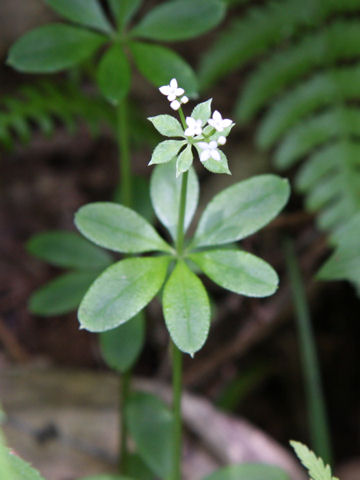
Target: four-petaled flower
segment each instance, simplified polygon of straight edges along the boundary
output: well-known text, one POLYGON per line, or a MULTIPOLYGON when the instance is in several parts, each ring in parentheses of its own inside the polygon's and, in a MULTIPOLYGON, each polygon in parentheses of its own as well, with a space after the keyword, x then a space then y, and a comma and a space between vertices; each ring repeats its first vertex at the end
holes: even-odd
POLYGON ((222 116, 218 110, 214 111, 212 117, 208 121, 209 124, 219 132, 221 132, 232 124, 232 120, 228 119, 223 119, 222 116))
POLYGON ((177 99, 177 97, 182 96, 185 92, 183 88, 179 87, 178 86, 177 80, 174 78, 170 81, 169 85, 161 86, 159 89, 162 94, 166 96, 170 103, 177 99))
POLYGON ((193 137, 197 135, 201 135, 202 133, 202 123, 201 119, 195 119, 192 117, 187 117, 186 120, 186 124, 188 128, 185 131, 185 136, 189 136, 193 137))
POLYGON ((201 162, 205 162, 206 161, 210 158, 212 158, 217 161, 220 161, 221 157, 220 156, 220 152, 217 147, 218 147, 218 143, 215 141, 210 141, 209 143, 205 142, 200 142, 198 143, 199 147, 203 150, 200 154, 200 158, 201 162))

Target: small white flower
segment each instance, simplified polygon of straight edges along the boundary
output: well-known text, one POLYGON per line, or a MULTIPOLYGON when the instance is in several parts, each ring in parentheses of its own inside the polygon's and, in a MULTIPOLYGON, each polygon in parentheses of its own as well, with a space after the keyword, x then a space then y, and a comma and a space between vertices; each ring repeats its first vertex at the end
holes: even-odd
POLYGON ((229 119, 223 119, 222 116, 219 111, 217 111, 217 110, 213 112, 212 118, 208 120, 208 123, 219 132, 221 132, 226 128, 230 126, 233 122, 229 119))
POLYGON ((179 101, 178 100, 174 100, 170 103, 170 107, 174 110, 175 110, 175 111, 179 109, 181 105, 179 101))
POLYGON ((183 105, 184 104, 188 103, 189 99, 188 97, 184 95, 184 96, 181 97, 180 101, 183 105))
POLYGON ((197 135, 201 135, 202 133, 202 123, 201 119, 195 119, 192 117, 186 117, 186 123, 188 128, 184 132, 186 136, 190 136, 193 137, 197 135))
POLYGON ((217 140, 217 144, 223 146, 221 145, 225 145, 227 140, 226 141, 226 137, 224 136, 220 136, 217 140))
POLYGON ((178 86, 177 80, 174 78, 170 81, 169 85, 161 86, 159 89, 162 94, 166 96, 170 103, 174 101, 180 96, 184 94, 184 89, 179 87, 178 86))
POLYGON ((216 141, 212 141, 208 143, 206 142, 200 142, 198 143, 199 147, 203 150, 200 154, 200 158, 201 162, 205 162, 206 161, 210 158, 212 158, 217 161, 220 161, 221 157, 220 156, 220 151, 217 149, 218 145, 216 141))

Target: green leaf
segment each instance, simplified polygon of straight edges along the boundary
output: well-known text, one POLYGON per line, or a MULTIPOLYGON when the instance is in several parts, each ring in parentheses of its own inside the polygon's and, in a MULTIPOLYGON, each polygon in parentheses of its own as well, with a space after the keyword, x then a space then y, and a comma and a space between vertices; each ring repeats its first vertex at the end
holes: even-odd
POLYGON ((275 175, 267 174, 257 176, 238 183, 224 190, 215 196, 206 208, 200 220, 193 242, 192 247, 219 245, 239 240, 252 234, 268 223, 281 211, 288 199, 290 190, 288 181, 275 175))
POLYGON ((97 72, 97 82, 100 89, 104 96, 112 103, 116 105, 126 96, 130 88, 131 80, 131 75, 130 66, 122 48, 118 45, 114 45, 105 52, 99 64, 97 72))
POLYGON ((171 78, 176 78, 180 87, 184 88, 186 93, 189 97, 193 97, 197 95, 198 87, 197 79, 193 70, 185 60, 174 51, 165 47, 157 45, 153 45, 137 42, 132 42, 130 46, 137 67, 144 77, 154 85, 158 87, 169 84, 171 78))
POLYGON ((116 20, 118 26, 122 29, 131 19, 135 14, 140 7, 143 0, 108 0, 109 5, 112 12, 116 20))
POLYGON ((105 36, 83 29, 74 26, 54 23, 55 24, 46 25, 33 30, 23 36, 11 47, 8 58, 7 63, 17 70, 32 73, 51 73, 66 69, 75 65, 85 60, 93 54, 107 39, 105 36))
POLYGON ((189 170, 192 165, 193 159, 192 149, 191 145, 187 145, 187 147, 178 155, 176 163, 176 175, 177 177, 183 173, 189 170))
POLYGON ((149 165, 156 164, 160 164, 170 162, 178 153, 179 149, 187 142, 178 140, 167 140, 158 144, 154 150, 149 165))
POLYGON ((166 251, 171 251, 171 247, 162 239, 148 222, 133 210, 118 204, 107 202, 97 202, 80 207, 75 216, 75 224, 82 234, 90 240, 103 247, 112 250, 125 253, 137 253, 157 250, 166 251))
POLYGON ((136 393, 131 396, 126 409, 126 419, 129 431, 135 442, 140 455, 149 467, 159 478, 168 478, 171 472, 172 456, 172 432, 173 418, 171 412, 163 403, 160 399, 153 395, 145 393, 136 393))
POLYGON ((106 252, 97 247, 76 233, 65 231, 52 231, 33 235, 27 243, 27 250, 33 255, 53 265, 64 268, 71 268, 83 270, 98 270, 107 267, 112 261, 112 257, 106 252))
POLYGON ((325 466, 323 460, 315 455, 308 447, 301 443, 295 441, 291 441, 290 444, 294 449, 298 457, 306 468, 312 480, 340 480, 333 476, 329 465, 325 466))
POLYGON ((0 478, 4 480, 46 480, 40 474, 37 470, 36 470, 29 464, 15 454, 10 451, 3 443, 0 437, 0 478))
POLYGON ((231 465, 221 469, 203 478, 203 480, 291 480, 289 475, 285 471, 278 467, 272 465, 244 463, 239 465, 231 465))
POLYGON ((37 290, 31 295, 29 303, 29 310, 34 314, 44 316, 50 316, 61 315, 76 310, 89 287, 99 274, 99 272, 71 272, 57 277, 37 290))
POLYGON ((210 306, 207 292, 199 278, 190 270, 184 262, 179 261, 166 284, 164 288, 163 301, 163 308, 165 321, 171 337, 174 342, 180 350, 191 355, 191 356, 202 347, 205 342, 208 335, 210 324, 210 306))
POLYGON ((275 292, 278 286, 278 276, 271 266, 261 259, 249 253, 236 250, 221 249, 217 250, 205 251, 193 254, 190 257, 204 272, 209 278, 222 287, 239 294, 254 297, 263 297, 271 295, 275 292))
POLYGON ((100 345, 103 358, 110 367, 123 373, 127 371, 133 366, 137 359, 143 346, 145 330, 145 318, 143 312, 141 312, 124 324, 114 329, 100 333, 100 345))
MULTIPOLYGON (((137 193, 136 194, 133 199, 133 209, 143 217, 150 223, 153 223, 154 215, 154 211, 151 204, 150 193, 150 183, 149 179, 136 175, 132 175, 132 191, 137 193)), ((118 203, 122 203, 122 197, 121 186, 119 185, 116 189, 113 198, 114 202, 118 203)))
MULTIPOLYGON (((155 168, 151 178, 150 188, 151 200, 157 216, 161 222, 169 231, 174 240, 176 237, 181 189, 181 178, 176 178, 176 159, 166 164, 160 165, 155 168)), ((199 196, 199 182, 195 170, 191 167, 189 171, 186 201, 186 207, 184 225, 185 232, 191 222, 197 207, 199 196)))
POLYGON ((212 98, 208 100, 203 102, 196 105, 192 112, 191 117, 198 120, 202 120, 203 124, 205 124, 211 116, 211 108, 212 98))
POLYGON ((65 18, 76 23, 99 30, 106 33, 112 32, 112 28, 99 4, 98 0, 45 0, 50 7, 65 18))
POLYGON ((156 116, 147 118, 154 126, 158 132, 165 136, 172 137, 183 137, 184 132, 179 121, 172 116, 168 115, 160 115, 156 116))
POLYGON ((220 150, 220 159, 219 161, 215 160, 212 158, 210 158, 204 162, 202 162, 202 165, 208 170, 213 173, 220 174, 227 174, 231 175, 231 173, 228 166, 228 162, 227 158, 224 153, 220 150))
POLYGON ((225 11, 223 3, 217 0, 179 0, 177 1, 164 3, 152 9, 132 31, 133 35, 160 41, 175 41, 193 38, 202 34, 213 28, 223 19, 225 11))
POLYGON ((139 455, 135 454, 127 455, 125 467, 126 471, 130 475, 134 478, 138 480, 154 480, 154 475, 152 472, 139 455))
POLYGON ((128 321, 146 306, 159 291, 165 279, 170 258, 164 257, 156 257, 146 258, 142 257, 123 260, 111 266, 102 273, 92 285, 86 294, 79 308, 78 317, 82 327, 90 331, 99 332, 112 329, 128 321))

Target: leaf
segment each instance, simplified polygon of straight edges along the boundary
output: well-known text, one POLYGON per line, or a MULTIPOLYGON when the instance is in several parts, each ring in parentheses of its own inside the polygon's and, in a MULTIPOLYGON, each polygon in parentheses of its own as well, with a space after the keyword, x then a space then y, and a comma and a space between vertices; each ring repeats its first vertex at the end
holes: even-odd
MULTIPOLYGON (((154 215, 154 211, 151 204, 150 193, 150 183, 149 179, 141 176, 136 175, 132 175, 132 191, 137 193, 132 199, 133 209, 140 215, 146 219, 149 223, 153 223, 154 215)), ((113 201, 117 203, 121 203, 122 199, 121 184, 115 190, 113 197, 113 201)))
POLYGON ((143 346, 145 330, 145 320, 144 313, 141 312, 124 324, 114 329, 100 333, 100 344, 102 356, 111 369, 117 370, 123 373, 127 371, 133 366, 137 359, 143 346))
POLYGON ((131 42, 130 46, 137 67, 144 77, 154 85, 158 87, 169 84, 171 78, 176 78, 180 87, 184 88, 186 93, 190 97, 194 97, 197 95, 198 85, 195 73, 187 62, 174 51, 165 47, 157 45, 153 45, 137 42, 131 42))
POLYGON ((118 262, 104 271, 90 287, 79 307, 78 316, 81 326, 89 331, 99 332, 112 329, 128 321, 146 306, 159 291, 165 279, 170 258, 164 257, 139 258, 131 258, 118 262))
POLYGON ((193 159, 193 157, 191 145, 187 145, 187 147, 178 155, 176 163, 176 176, 178 176, 185 172, 189 170, 192 165, 193 159))
POLYGON ((90 240, 103 247, 112 250, 125 253, 137 253, 156 250, 167 251, 171 251, 171 247, 162 239, 148 222, 133 210, 118 204, 107 202, 96 202, 84 206, 79 209, 75 216, 75 224, 82 234, 90 240))
POLYGON ((155 396, 147 393, 134 393, 130 398, 126 410, 126 421, 131 435, 135 442, 140 455, 154 473, 161 478, 166 478, 171 474, 172 456, 172 432, 173 418, 169 409, 164 405, 162 401, 155 396))
POLYGON ((2 439, 0 439, 0 475, 1 479, 8 480, 45 480, 40 474, 37 470, 36 470, 29 464, 8 449, 7 447, 3 445, 2 439))
POLYGON ((177 140, 167 140, 158 144, 154 150, 149 165, 165 163, 170 162, 177 155, 179 150, 186 142, 177 140))
POLYGON ((168 115, 160 115, 156 116, 147 118, 154 126, 158 132, 165 136, 172 137, 183 137, 184 132, 178 120, 172 116, 168 115))
POLYGON ((305 445, 299 442, 294 441, 290 441, 291 446, 294 448, 296 454, 306 468, 312 480, 338 480, 337 478, 332 476, 331 467, 328 465, 325 466, 323 460, 319 458, 305 445))
POLYGON ((112 12, 120 29, 123 29, 135 14, 142 4, 142 0, 108 0, 109 5, 112 12))
POLYGON ((107 267, 112 261, 112 257, 106 252, 97 247, 76 233, 68 231, 49 231, 32 236, 27 243, 27 250, 33 255, 53 265, 64 268, 72 268, 84 270, 98 270, 107 267))
POLYGON ((154 475, 152 472, 139 455, 135 454, 128 454, 127 457, 125 467, 126 471, 134 478, 138 480, 154 480, 154 475))
POLYGON ((205 342, 208 335, 210 324, 210 306, 207 292, 199 278, 190 270, 184 262, 179 261, 166 284, 164 288, 163 301, 163 308, 165 321, 171 337, 174 342, 181 351, 192 355, 202 347, 205 342))
POLYGON ((51 73, 63 70, 73 66, 85 60, 93 54, 108 39, 104 36, 84 29, 69 25, 53 23, 53 24, 42 26, 27 33, 23 36, 11 47, 8 58, 7 63, 19 71, 33 73, 51 73))
POLYGON ((217 0, 180 0, 172 2, 164 3, 152 9, 132 31, 130 34, 144 38, 161 41, 175 41, 193 38, 202 34, 213 28, 223 19, 225 12, 224 4, 217 0))
POLYGON ((208 170, 213 173, 220 174, 227 174, 231 175, 231 173, 228 166, 228 162, 227 158, 224 153, 220 150, 220 159, 219 161, 215 160, 212 158, 210 158, 204 162, 202 162, 203 166, 208 170))
POLYGON ((206 208, 201 218, 191 247, 209 246, 228 243, 242 239, 254 233, 268 223, 281 211, 288 199, 290 191, 288 180, 266 173, 238 183, 222 191, 213 198, 206 208))
POLYGON ((198 104, 194 108, 192 112, 191 117, 198 120, 202 120, 203 124, 205 124, 211 116, 211 108, 212 98, 208 100, 198 104))
POLYGON ((278 286, 278 276, 271 266, 261 259, 249 253, 236 250, 221 249, 217 250, 205 251, 193 254, 190 257, 204 272, 209 278, 222 287, 239 294, 254 297, 262 297, 272 295, 276 290, 278 286))
POLYGON ((202 480, 291 480, 288 474, 280 468, 275 466, 264 464, 257 464, 245 463, 238 465, 232 465, 222 468, 206 477, 202 480))
MULTIPOLYGON (((176 178, 175 172, 176 168, 176 159, 166 164, 157 166, 154 170, 151 179, 150 188, 151 200, 156 214, 160 221, 169 231, 174 240, 176 237, 180 200, 181 186, 182 181, 180 177, 176 178)), ((196 210, 198 204, 199 194, 199 182, 195 170, 190 167, 188 178, 185 212, 184 227, 185 233, 189 226, 196 210)))
POLYGON ((45 0, 50 7, 65 18, 76 23, 99 30, 105 33, 111 33, 113 29, 112 28, 99 4, 98 0, 45 0))
POLYGON ((99 272, 71 272, 57 277, 37 290, 31 295, 29 303, 29 310, 34 314, 44 316, 50 316, 61 315, 76 310, 89 287, 99 274, 99 272))
POLYGON ((97 75, 97 83, 104 96, 112 103, 116 105, 126 96, 130 88, 131 80, 131 75, 130 66, 122 48, 118 45, 114 45, 106 51, 101 60, 98 66, 97 75))

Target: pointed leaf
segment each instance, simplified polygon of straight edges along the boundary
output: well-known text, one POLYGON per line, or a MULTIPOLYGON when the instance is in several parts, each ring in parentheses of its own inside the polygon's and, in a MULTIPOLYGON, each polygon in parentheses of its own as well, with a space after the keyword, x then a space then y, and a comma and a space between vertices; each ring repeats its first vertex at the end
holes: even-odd
POLYGON ((45 0, 50 7, 65 18, 76 23, 102 31, 106 33, 110 33, 113 30, 102 9, 99 4, 98 0, 45 0))
POLYGON ((48 25, 42 26, 27 33, 23 36, 14 44, 10 50, 7 63, 17 70, 32 73, 50 73, 59 71, 73 66, 83 61, 94 53, 102 44, 106 42, 107 37, 84 29, 69 25, 55 23, 48 25))
POLYGON ((147 118, 154 126, 158 132, 165 136, 172 137, 183 137, 184 132, 178 120, 172 116, 168 115, 160 115, 156 116, 147 118))
POLYGON ((168 84, 172 78, 176 78, 180 87, 184 88, 187 96, 193 97, 197 95, 198 87, 196 75, 188 63, 174 51, 165 47, 157 45, 151 45, 139 42, 132 42, 130 46, 136 65, 139 70, 151 83, 157 87, 168 84))
POLYGON ((183 173, 189 170, 192 165, 193 159, 193 157, 191 145, 189 145, 178 155, 176 163, 176 175, 177 177, 183 173))
POLYGON ((137 359, 143 346, 145 331, 145 320, 144 313, 141 312, 124 324, 114 329, 100 333, 100 344, 102 356, 111 369, 117 370, 123 373, 127 371, 133 366, 137 359))
POLYGON ((100 89, 104 96, 112 103, 116 105, 126 96, 130 88, 131 78, 130 66, 122 48, 118 45, 114 45, 105 52, 99 64, 97 72, 97 82, 100 89))
POLYGON ((167 140, 158 144, 154 150, 149 165, 156 164, 160 164, 170 162, 177 154, 180 149, 186 142, 178 140, 167 140))
POLYGON ((135 14, 140 7, 143 0, 108 0, 109 5, 112 12, 116 20, 117 25, 122 29, 131 19, 135 14))
MULTIPOLYGON (((173 239, 176 239, 176 234, 180 201, 181 185, 181 178, 176 178, 176 159, 166 164, 157 166, 152 174, 150 188, 151 200, 157 216, 162 223, 169 231, 173 239)), ((184 226, 185 232, 192 220, 198 204, 199 194, 199 182, 195 170, 190 167, 188 180, 184 226)))
POLYGON ((272 465, 244 463, 239 465, 231 465, 221 469, 203 478, 203 480, 291 480, 289 475, 285 471, 278 467, 272 465))
POLYGON ((332 475, 331 469, 329 465, 325 465, 323 460, 315 455, 307 446, 299 442, 291 441, 290 444, 294 449, 296 454, 305 468, 308 470, 308 473, 312 480, 340 480, 332 475))
POLYGON ((216 26, 223 18, 225 11, 223 3, 217 0, 176 0, 178 1, 169 2, 162 4, 152 9, 132 31, 132 34, 138 36, 145 38, 162 41, 173 41, 193 38, 202 34, 216 26))
POLYGON ((72 268, 84 270, 97 270, 105 268, 112 263, 112 257, 106 252, 97 247, 76 233, 65 231, 52 231, 33 235, 27 243, 27 250, 33 255, 53 265, 64 268, 72 268))
POLYGON ((215 160, 212 158, 210 158, 202 163, 204 167, 208 170, 213 173, 220 174, 227 174, 231 175, 230 168, 229 170, 227 157, 225 155, 221 150, 220 152, 220 159, 219 161, 215 160))
POLYGON ((261 259, 249 253, 236 250, 219 249, 215 250, 205 251, 190 255, 190 257, 203 271, 209 278, 222 287, 239 294, 254 297, 262 297, 270 295, 274 293, 278 286, 278 276, 271 266, 261 259))
POLYGON ((164 257, 142 258, 130 258, 119 262, 106 269, 91 286, 80 305, 78 315, 81 326, 90 331, 99 332, 112 329, 124 323, 132 318, 147 305, 158 292, 164 282, 170 258, 164 257))
POLYGON ((205 124, 211 116, 211 108, 212 98, 208 100, 203 102, 196 105, 192 112, 191 117, 198 120, 202 120, 203 124, 205 124))
POLYGON ((192 246, 208 246, 228 243, 242 239, 257 231, 272 220, 281 210, 287 202, 290 190, 287 180, 271 174, 257 176, 238 183, 224 190, 215 196, 206 208, 200 220, 192 246))
POLYGON ((171 247, 161 238, 150 224, 142 217, 134 211, 128 208, 118 204, 107 202, 98 202, 82 206, 75 215, 75 224, 82 234, 90 240, 103 247, 112 250, 125 253, 137 253, 156 250, 171 251, 171 247))
POLYGON ((45 480, 38 471, 34 469, 31 465, 26 462, 14 453, 9 450, 6 446, 2 445, 2 443, 0 440, 0 478, 4 480, 45 480))
POLYGON ((208 335, 210 324, 210 305, 206 290, 200 280, 187 266, 184 262, 178 262, 165 286, 163 297, 163 306, 165 321, 171 337, 174 342, 181 351, 192 355, 202 347, 205 342, 208 335))
POLYGON ((171 472, 172 458, 172 433, 173 419, 172 414, 159 398, 153 395, 145 393, 136 393, 131 396, 126 409, 126 420, 131 435, 135 442, 140 455, 154 473, 161 478, 167 478, 171 472))

